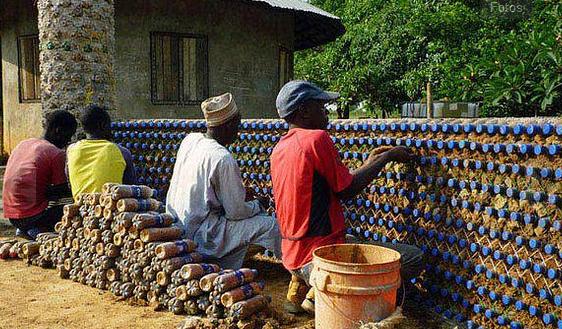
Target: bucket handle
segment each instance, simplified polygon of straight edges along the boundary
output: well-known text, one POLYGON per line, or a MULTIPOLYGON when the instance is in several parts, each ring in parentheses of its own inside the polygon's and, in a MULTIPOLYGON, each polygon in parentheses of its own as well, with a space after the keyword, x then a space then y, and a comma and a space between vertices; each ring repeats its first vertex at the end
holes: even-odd
POLYGON ((400 276, 396 282, 390 284, 374 287, 354 287, 344 286, 332 283, 329 273, 317 271, 313 271, 310 279, 312 286, 320 291, 325 292, 348 295, 379 295, 384 292, 400 286, 401 281, 400 276))

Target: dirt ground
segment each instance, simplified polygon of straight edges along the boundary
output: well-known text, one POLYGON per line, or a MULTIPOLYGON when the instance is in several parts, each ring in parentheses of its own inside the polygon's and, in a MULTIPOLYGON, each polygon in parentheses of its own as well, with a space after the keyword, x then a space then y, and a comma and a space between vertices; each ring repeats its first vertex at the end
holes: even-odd
MULTIPOLYGON (((59 278, 55 270, 49 270, 26 265, 20 260, 0 261, 0 329, 17 328, 25 329, 38 328, 44 329, 97 328, 176 328, 185 317, 173 315, 169 312, 155 312, 149 307, 130 305, 125 301, 120 301, 110 293, 59 278)), ((260 271, 262 278, 267 279, 265 294, 271 295, 273 306, 278 310, 282 310, 285 293, 290 277, 281 265, 252 261, 248 266, 255 267, 260 271)), ((14 236, 15 232, 8 222, 0 219, 0 239, 14 236)), ((299 317, 284 327, 288 328, 299 327, 312 321, 306 317, 299 317)))
MULTIPOLYGON (((125 301, 118 300, 110 293, 59 278, 56 271, 25 265, 21 260, 0 261, 0 329, 33 329, 112 328, 176 328, 185 317, 173 315, 169 312, 157 312, 147 306, 132 305, 125 301)), ((261 261, 252 260, 246 266, 258 269, 262 278, 266 280, 266 289, 264 293, 272 297, 272 306, 282 312, 286 289, 291 276, 279 264, 273 264, 261 261)), ((441 321, 412 303, 404 305, 406 318, 396 329, 434 328, 438 329, 455 328, 441 321)), ((283 328, 314 329, 313 320, 305 316, 292 319, 283 328)), ((14 236, 14 230, 7 221, 0 219, 0 239, 14 236)))

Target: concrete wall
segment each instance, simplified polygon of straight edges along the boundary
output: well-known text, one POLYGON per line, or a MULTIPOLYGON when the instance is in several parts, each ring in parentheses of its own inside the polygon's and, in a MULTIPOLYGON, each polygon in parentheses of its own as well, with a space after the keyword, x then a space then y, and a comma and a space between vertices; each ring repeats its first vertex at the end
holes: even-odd
POLYGON ((150 32, 168 32, 204 34, 208 39, 209 96, 232 91, 245 118, 262 118, 276 117, 275 100, 278 90, 278 54, 280 45, 293 50, 294 34, 293 16, 277 13, 265 8, 239 1, 212 0, 208 1, 190 0, 156 1, 142 0, 116 1, 116 70, 115 74, 117 102, 117 113, 126 118, 198 118, 202 117, 199 105, 184 106, 170 105, 152 105, 150 97, 150 32))
POLYGON ((1 0, 0 13, 0 35, 2 63, 3 123, 3 150, 9 153, 23 139, 40 136, 42 131, 41 124, 41 103, 19 103, 17 37, 25 35, 38 34, 37 19, 37 10, 32 0, 1 0))

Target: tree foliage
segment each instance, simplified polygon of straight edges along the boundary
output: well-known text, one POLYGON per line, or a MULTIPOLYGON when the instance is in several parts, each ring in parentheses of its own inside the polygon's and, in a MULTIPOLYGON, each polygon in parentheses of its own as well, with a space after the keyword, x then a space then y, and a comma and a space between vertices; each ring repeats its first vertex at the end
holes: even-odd
POLYGON ((473 0, 316 0, 312 3, 341 17, 347 29, 346 34, 334 42, 319 49, 298 53, 296 57, 296 76, 316 82, 326 88, 339 91, 342 95, 341 106, 346 109, 363 101, 375 116, 386 116, 396 109, 397 104, 406 101, 418 101, 423 97, 426 83, 431 80, 434 99, 447 98, 453 101, 482 101, 482 115, 494 116, 562 115, 562 3, 558 0, 535 0, 529 2, 529 12, 518 15, 499 15, 488 10, 490 1, 473 0))

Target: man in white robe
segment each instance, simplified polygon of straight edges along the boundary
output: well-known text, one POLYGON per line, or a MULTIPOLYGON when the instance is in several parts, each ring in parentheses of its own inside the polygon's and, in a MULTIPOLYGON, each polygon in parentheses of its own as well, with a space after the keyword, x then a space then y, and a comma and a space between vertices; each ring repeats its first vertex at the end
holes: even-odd
POLYGON ((205 100, 201 105, 207 124, 207 133, 191 133, 182 142, 178 152, 167 196, 167 212, 176 217, 185 231, 185 237, 193 240, 199 244, 199 251, 216 259, 223 268, 239 269, 242 265, 249 245, 254 244, 272 251, 277 257, 281 257, 281 240, 278 226, 275 220, 264 212, 264 200, 255 199, 247 201, 246 190, 243 185, 238 164, 226 147, 236 140, 241 116, 231 93, 205 100))

